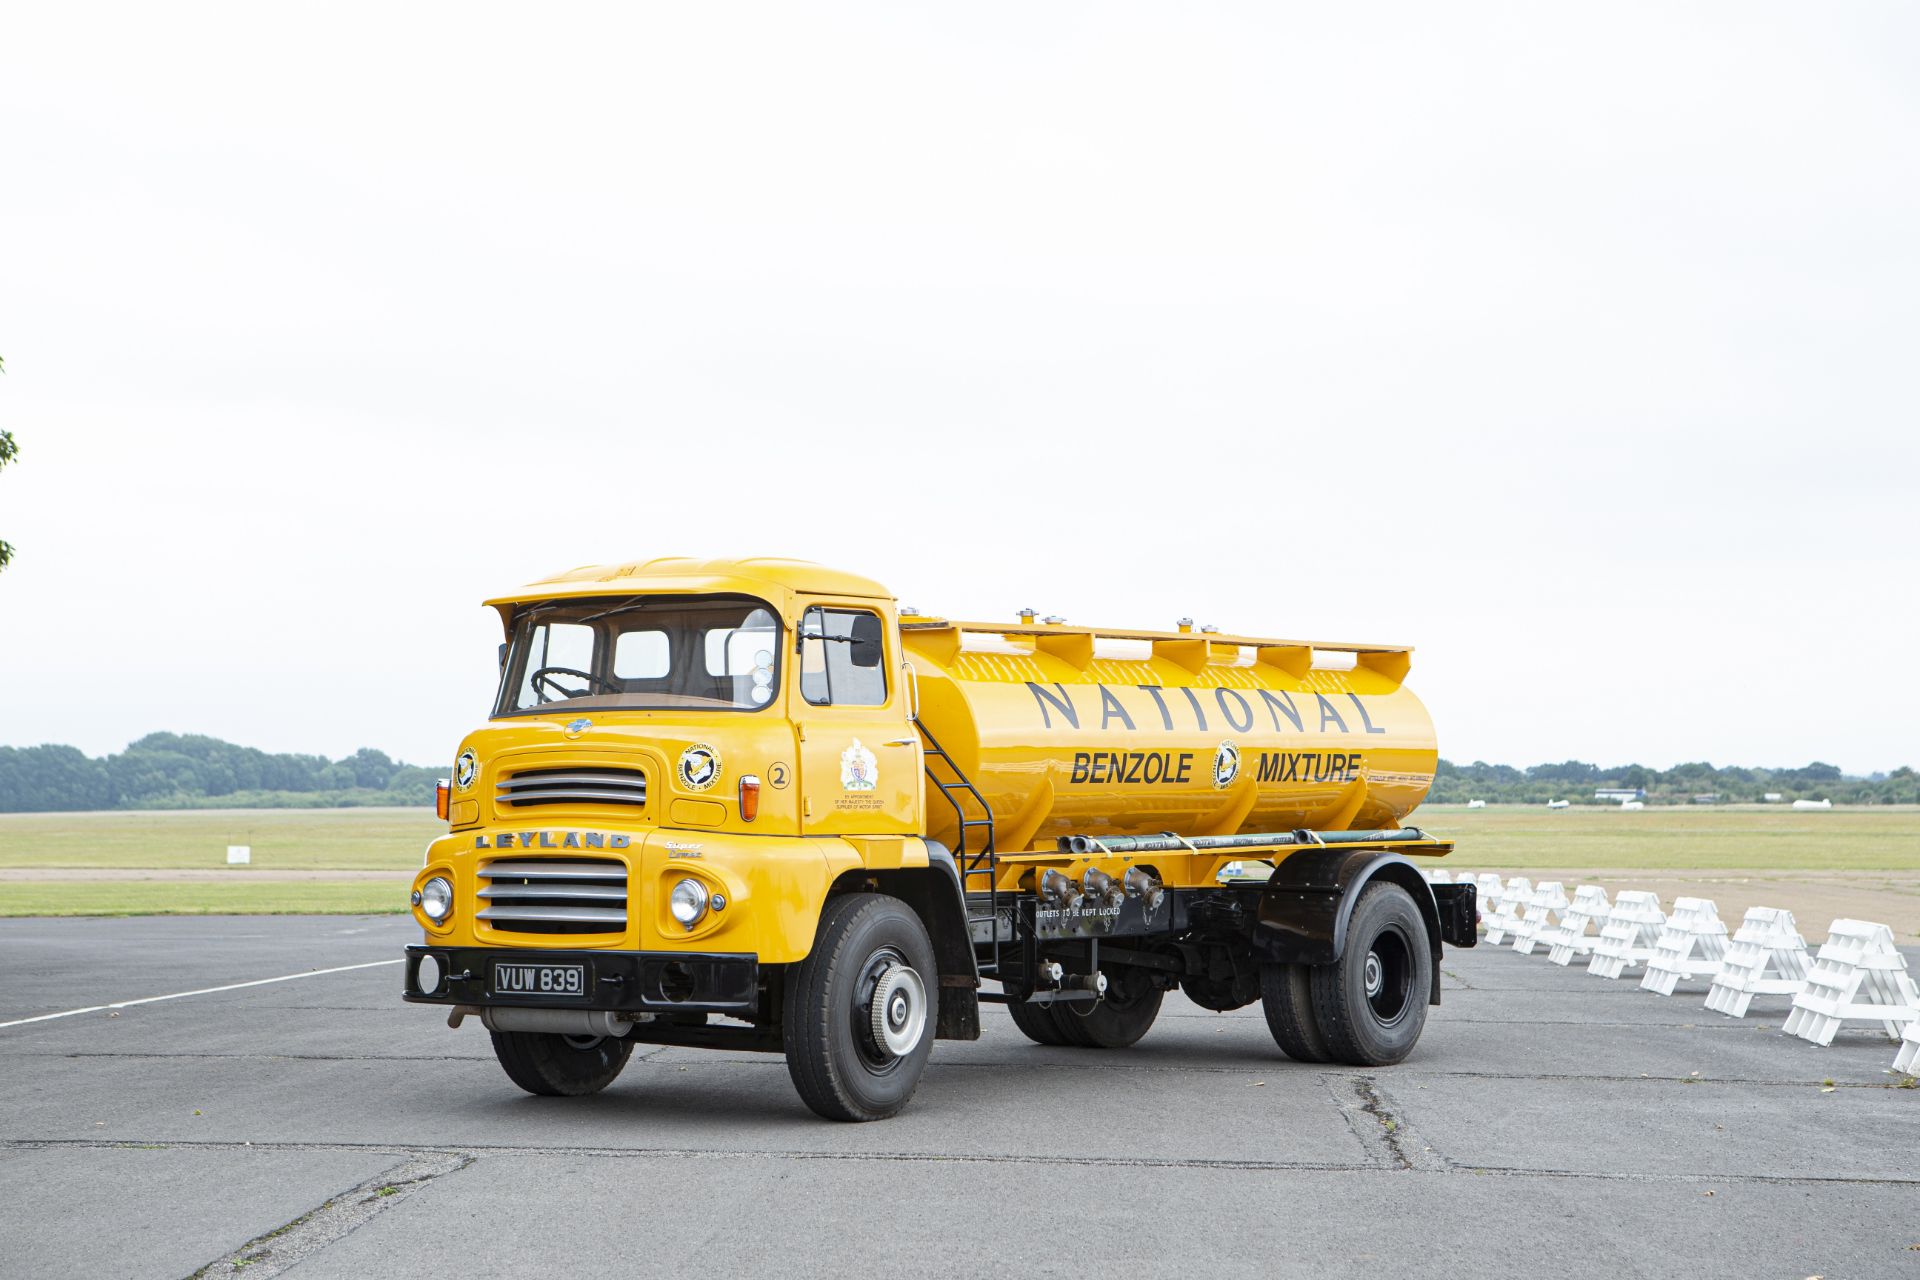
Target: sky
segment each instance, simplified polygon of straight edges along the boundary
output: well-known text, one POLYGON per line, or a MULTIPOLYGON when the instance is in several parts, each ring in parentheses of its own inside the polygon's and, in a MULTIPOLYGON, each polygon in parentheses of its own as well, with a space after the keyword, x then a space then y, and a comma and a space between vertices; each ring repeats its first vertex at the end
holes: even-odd
POLYGON ((0 417, 22 454, 0 477, 0 533, 18 552, 0 579, 0 744, 71 743, 98 755, 158 729, 337 757, 365 744, 416 763, 444 762, 490 704, 499 621, 479 601, 568 566, 662 555, 796 555, 877 578, 926 611, 991 620, 1029 606, 1083 623, 1149 628, 1186 615, 1240 634, 1406 643, 1444 755, 1455 760, 1920 766, 1916 353, 1920 330, 1920 10, 1901 4, 1742 4, 1281 4, 12 6, 0 44, 0 417))

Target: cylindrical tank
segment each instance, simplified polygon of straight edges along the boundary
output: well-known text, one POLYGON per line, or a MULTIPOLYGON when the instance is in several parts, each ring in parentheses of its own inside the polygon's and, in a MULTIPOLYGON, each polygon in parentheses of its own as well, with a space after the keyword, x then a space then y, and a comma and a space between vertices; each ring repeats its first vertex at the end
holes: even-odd
MULTIPOLYGON (((1407 650, 1368 646, 1325 646, 1200 635, 1109 632, 910 621, 902 628, 907 652, 917 674, 921 725, 991 806, 1001 853, 1049 845, 1062 835, 1141 835, 1168 831, 1195 836, 1293 830, 1353 830, 1397 827, 1430 790, 1437 762, 1435 731, 1423 704, 1402 683, 1410 662, 1407 650)), ((928 834, 952 846, 959 838, 954 808, 928 787, 928 834)), ((954 779, 937 759, 929 762, 940 782, 954 779)), ((982 832, 971 828, 967 847, 978 849, 982 832)))

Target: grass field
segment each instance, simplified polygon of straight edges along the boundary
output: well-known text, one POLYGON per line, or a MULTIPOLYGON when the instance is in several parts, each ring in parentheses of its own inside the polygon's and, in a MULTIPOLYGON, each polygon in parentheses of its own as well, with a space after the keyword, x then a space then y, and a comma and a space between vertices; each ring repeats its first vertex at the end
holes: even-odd
POLYGON ((1920 806, 1884 806, 1798 812, 1773 806, 1675 807, 1626 812, 1610 808, 1547 810, 1543 807, 1497 807, 1431 806, 1417 811, 1412 820, 1435 835, 1456 841, 1454 860, 1478 870, 1550 870, 1567 868, 1789 871, 1845 871, 1920 870, 1920 806))
MULTIPOLYGON (((0 815, 0 917, 45 914, 380 912, 404 909, 401 893, 382 881, 276 880, 257 872, 392 871, 397 881, 420 865, 422 849, 443 827, 428 810, 351 809, 32 815, 0 815), (163 880, 9 879, 7 873, 63 869, 94 873, 117 870, 196 872, 215 877, 185 884, 163 880), (251 866, 226 868, 225 847, 230 843, 252 846, 251 866)), ((1903 806, 1798 812, 1772 807, 1654 808, 1632 813, 1615 810, 1434 806, 1414 814, 1414 822, 1459 845, 1452 864, 1479 870, 1541 872, 1574 868, 1617 871, 1920 872, 1920 807, 1903 806)))

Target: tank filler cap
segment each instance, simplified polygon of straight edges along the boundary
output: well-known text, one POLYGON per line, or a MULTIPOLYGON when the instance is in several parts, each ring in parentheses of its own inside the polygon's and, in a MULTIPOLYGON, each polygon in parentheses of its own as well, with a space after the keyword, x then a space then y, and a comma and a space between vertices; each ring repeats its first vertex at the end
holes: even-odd
POLYGON ((1037 611, 1029 607, 1018 609, 1018 615, 1022 623, 1027 625, 1031 625, 1037 615, 1037 611))
POLYGON ((1189 617, 1184 617, 1177 620, 1177 628, 1182 633, 1187 633, 1191 631, 1193 626, 1193 619, 1189 617))
POLYGON ((1066 620, 1063 616, 1057 615, 1048 615, 1042 621, 1048 625, 1058 625, 1063 624, 1066 620))
POLYGON ((1219 627, 1209 624, 1200 627, 1201 634, 1219 634, 1219 627))

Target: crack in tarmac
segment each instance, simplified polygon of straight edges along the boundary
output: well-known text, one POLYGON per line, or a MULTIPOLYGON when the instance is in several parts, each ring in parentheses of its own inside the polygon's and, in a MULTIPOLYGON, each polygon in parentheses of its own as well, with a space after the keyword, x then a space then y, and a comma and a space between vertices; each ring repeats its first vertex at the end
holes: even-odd
MULTIPOLYGON (((216 1151, 319 1152, 327 1151, 386 1152, 412 1159, 453 1161, 448 1173, 484 1157, 582 1157, 600 1159, 649 1159, 831 1161, 878 1163, 1013 1165, 1267 1172, 1322 1172, 1387 1175, 1540 1177, 1627 1183, 1801 1185, 1920 1186, 1920 1177, 1793 1175, 1710 1172, 1658 1173, 1619 1173, 1524 1166, 1464 1165, 1448 1162, 1429 1167, 1314 1161, 1273 1161, 1188 1158, 1116 1157, 990 1153, 843 1152, 765 1149, 615 1148, 462 1144, 452 1147, 399 1148, 392 1144, 174 1141, 140 1144, 126 1140, 54 1139, 0 1139, 0 1150, 86 1149, 100 1150, 177 1147, 216 1151)), ((395 1172, 391 1170, 326 1203, 348 1200, 355 1191, 394 1183, 395 1172)))

